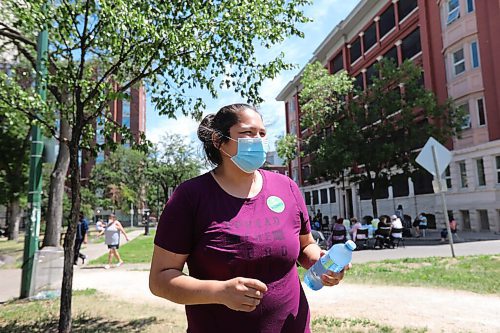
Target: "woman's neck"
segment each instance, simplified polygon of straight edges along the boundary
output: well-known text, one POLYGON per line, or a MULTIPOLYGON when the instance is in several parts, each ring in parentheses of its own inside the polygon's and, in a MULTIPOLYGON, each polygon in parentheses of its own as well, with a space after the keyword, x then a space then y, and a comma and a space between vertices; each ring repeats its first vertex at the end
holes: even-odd
POLYGON ((230 194, 237 197, 252 197, 258 194, 262 187, 262 177, 258 171, 249 174, 239 169, 238 167, 221 164, 213 170, 213 174, 216 180, 223 189, 230 194))

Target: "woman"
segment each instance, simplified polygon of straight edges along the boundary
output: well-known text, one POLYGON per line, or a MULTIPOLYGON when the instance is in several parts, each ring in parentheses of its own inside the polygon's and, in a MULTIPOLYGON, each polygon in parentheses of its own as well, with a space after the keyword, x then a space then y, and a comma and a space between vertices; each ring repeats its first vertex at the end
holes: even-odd
POLYGON ((341 216, 341 218, 338 218, 332 226, 331 230, 331 234, 327 242, 327 247, 329 248, 334 245, 338 243, 342 243, 346 242, 347 238, 346 236, 347 232, 346 228, 343 224, 344 220, 341 216))
POLYGON ((120 233, 122 233, 127 241, 129 241, 129 238, 120 222, 116 218, 114 214, 109 215, 109 221, 105 228, 100 233, 98 236, 105 234, 105 243, 108 247, 109 251, 108 256, 108 264, 103 267, 108 270, 111 266, 113 256, 116 258, 118 262, 116 265, 116 267, 122 266, 123 262, 118 251, 120 242, 120 233))
MULTIPOLYGON (((158 225, 150 274, 150 288, 153 294, 181 304, 185 304, 189 332, 309 332, 309 307, 300 283, 296 266, 297 261, 307 269, 315 263, 323 253, 315 243, 310 231, 310 225, 306 207, 296 184, 287 177, 258 169, 265 163, 266 151, 264 141, 266 131, 260 114, 251 106, 244 104, 235 104, 224 107, 216 114, 205 117, 198 130, 198 136, 203 143, 208 160, 216 166, 212 171, 181 184, 166 204, 158 225), (182 273, 185 262, 189 269, 189 276, 182 273)), ((337 285, 343 277, 343 273, 328 272, 322 276, 322 283, 327 286, 337 285)))

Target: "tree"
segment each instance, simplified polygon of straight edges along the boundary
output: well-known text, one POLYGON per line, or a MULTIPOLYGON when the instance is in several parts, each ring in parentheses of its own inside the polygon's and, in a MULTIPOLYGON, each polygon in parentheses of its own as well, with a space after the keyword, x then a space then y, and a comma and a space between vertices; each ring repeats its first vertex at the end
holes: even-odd
MULTIPOLYGON (((35 67, 36 35, 40 28, 48 25, 50 40, 47 65, 50 71, 45 82, 57 105, 61 118, 68 121, 71 135, 67 140, 61 139, 59 143, 68 145, 71 195, 71 222, 68 227, 64 243, 65 256, 61 300, 59 332, 71 331, 71 296, 73 269, 72 260, 76 226, 80 209, 80 185, 79 154, 82 148, 94 152, 104 147, 91 145, 96 119, 106 119, 103 132, 110 139, 113 132, 127 133, 126 128, 113 122, 106 111, 109 102, 119 98, 128 98, 127 89, 143 81, 152 92, 152 101, 161 114, 173 116, 176 112, 200 117, 205 106, 201 98, 192 96, 193 89, 207 90, 213 98, 217 98, 219 86, 233 89, 250 102, 261 102, 258 91, 263 79, 275 77, 281 70, 293 67, 284 62, 282 54, 269 61, 259 61, 255 55, 257 44, 268 48, 292 35, 302 35, 295 25, 307 21, 299 7, 308 4, 309 0, 245 1, 207 1, 195 0, 184 2, 142 0, 122 1, 61 1, 34 0, 29 2, 14 0, 4 4, 7 13, 12 13, 12 20, 0 23, 0 35, 35 67), (67 99, 63 97, 63 91, 68 93, 67 99)), ((22 106, 19 110, 46 127, 57 138, 57 127, 49 119, 50 113, 31 112, 22 106)))
POLYGON ((287 133, 283 136, 279 137, 279 138, 276 142, 276 148, 278 156, 284 160, 287 165, 294 159, 298 156, 299 147, 298 146, 298 139, 296 135, 287 133))
POLYGON ((148 187, 148 198, 149 206, 158 212, 162 205, 168 201, 169 197, 169 188, 174 189, 184 181, 199 175, 202 166, 202 162, 196 155, 192 143, 187 143, 185 137, 177 134, 170 135, 166 133, 153 149, 148 160, 147 175, 149 180, 148 187), (158 186, 162 188, 160 193, 158 186))
POLYGON ((130 204, 134 204, 138 207, 141 207, 145 200, 143 193, 146 185, 145 168, 147 158, 145 153, 140 151, 120 146, 106 158, 103 162, 98 164, 93 168, 90 179, 89 191, 92 193, 103 193, 103 198, 98 198, 95 202, 96 206, 108 207, 112 206, 116 209, 126 211, 130 208, 130 204))
POLYGON ((17 104, 21 104, 27 109, 34 109, 40 106, 39 99, 31 97, 30 87, 26 84, 26 78, 30 76, 26 71, 18 67, 13 66, 9 70, 9 75, 5 72, 0 72, 0 157, 0 179, 1 187, 0 203, 7 205, 8 240, 17 240, 19 235, 19 228, 22 215, 22 202, 26 202, 30 140, 30 122, 27 117, 13 109, 12 105, 17 104), (23 88, 23 90, 15 89, 11 89, 10 81, 23 88))
MULTIPOLYGON (((410 61, 406 61, 398 66, 393 61, 383 59, 376 67, 377 74, 371 78, 373 82, 365 91, 355 91, 356 98, 350 98, 348 103, 343 105, 338 98, 340 92, 326 83, 323 88, 319 85, 311 86, 311 80, 315 77, 304 75, 303 85, 310 90, 304 89, 300 96, 305 104, 301 109, 307 114, 306 119, 312 119, 308 125, 325 127, 331 125, 331 131, 320 131, 312 136, 309 141, 309 153, 315 154, 312 164, 314 176, 322 175, 334 180, 340 173, 352 181, 359 181, 370 194, 374 216, 378 216, 376 197, 378 192, 389 185, 391 176, 401 173, 407 174, 416 169, 415 158, 419 150, 431 135, 443 143, 460 132, 463 121, 463 115, 460 110, 454 109, 449 101, 440 104, 433 93, 425 90, 421 82, 422 68, 410 61), (330 99, 327 93, 323 96, 317 97, 313 90, 325 90, 329 88, 334 96, 330 99), (306 104, 313 102, 316 108, 307 108, 306 104), (334 101, 332 106, 328 104, 330 100, 334 101)), ((312 74, 317 75, 316 71, 322 71, 321 77, 327 75, 326 70, 316 67, 312 74)))

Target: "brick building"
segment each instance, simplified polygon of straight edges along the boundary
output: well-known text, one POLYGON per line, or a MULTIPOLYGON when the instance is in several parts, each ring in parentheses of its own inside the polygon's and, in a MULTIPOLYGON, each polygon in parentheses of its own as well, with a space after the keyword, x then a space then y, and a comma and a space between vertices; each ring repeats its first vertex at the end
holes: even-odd
MULTIPOLYGON (((470 112, 461 139, 455 138, 449 143, 455 155, 445 175, 449 188, 447 194, 448 207, 458 222, 459 229, 500 231, 500 88, 494 80, 500 75, 500 66, 494 59, 500 59, 500 38, 494 38, 494 33, 500 31, 500 21, 494 18, 500 14, 500 1, 448 0, 389 0, 379 1, 361 0, 349 15, 335 27, 315 51, 310 62, 319 61, 333 74, 343 69, 355 78, 355 85, 365 89, 375 74, 374 64, 384 57, 391 58, 400 63, 406 59, 410 59, 423 67, 423 83, 427 89, 433 91, 440 102, 449 97, 459 106, 470 112)), ((357 216, 372 215, 371 202, 364 196, 359 184, 346 181, 335 184, 328 182, 309 184, 307 180, 311 166, 311 159, 307 156, 293 160, 289 167, 289 174, 301 187, 308 205, 311 209, 320 209, 327 216, 357 216)), ((413 217, 419 212, 424 211, 436 217, 437 227, 444 226, 442 207, 439 198, 433 193, 430 174, 417 178, 405 178, 393 183, 377 201, 380 214, 392 214, 399 203, 403 205, 405 213, 413 217)), ((277 100, 285 102, 287 132, 306 138, 310 129, 300 127, 300 109, 298 103, 301 72, 278 95, 277 100)))
MULTIPOLYGON (((146 128, 146 97, 143 85, 137 87, 133 87, 126 93, 130 94, 130 100, 115 100, 109 104, 109 109, 110 117, 115 122, 129 128, 134 138, 135 142, 139 142, 141 133, 144 133, 146 128)), ((86 184, 90 176, 92 169, 96 163, 104 161, 107 152, 101 150, 96 158, 92 157, 87 153, 82 153, 81 174, 82 183, 86 184)), ((95 125, 96 131, 95 143, 101 144, 105 142, 105 137, 100 133, 102 120, 98 118, 95 125)), ((122 143, 125 146, 129 146, 130 142, 124 142, 119 134, 115 133, 113 137, 113 141, 122 143)))

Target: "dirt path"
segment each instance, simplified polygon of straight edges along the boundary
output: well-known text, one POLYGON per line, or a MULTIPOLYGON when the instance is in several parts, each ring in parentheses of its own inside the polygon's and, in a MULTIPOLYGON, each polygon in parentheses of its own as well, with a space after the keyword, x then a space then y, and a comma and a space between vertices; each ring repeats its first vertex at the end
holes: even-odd
MULTIPOLYGON (((329 315, 340 318, 365 318, 381 324, 385 324, 395 327, 408 327, 427 328, 429 332, 500 332, 500 297, 474 294, 469 292, 410 287, 380 286, 359 285, 343 283, 339 286, 332 288, 324 288, 316 292, 311 291, 304 287, 310 304, 312 315, 329 315)), ((99 268, 91 269, 81 269, 75 272, 74 289, 94 288, 100 291, 129 301, 160 305, 169 308, 182 311, 183 306, 152 296, 148 288, 148 272, 141 270, 127 270, 125 266, 118 269, 104 270, 99 268)))

